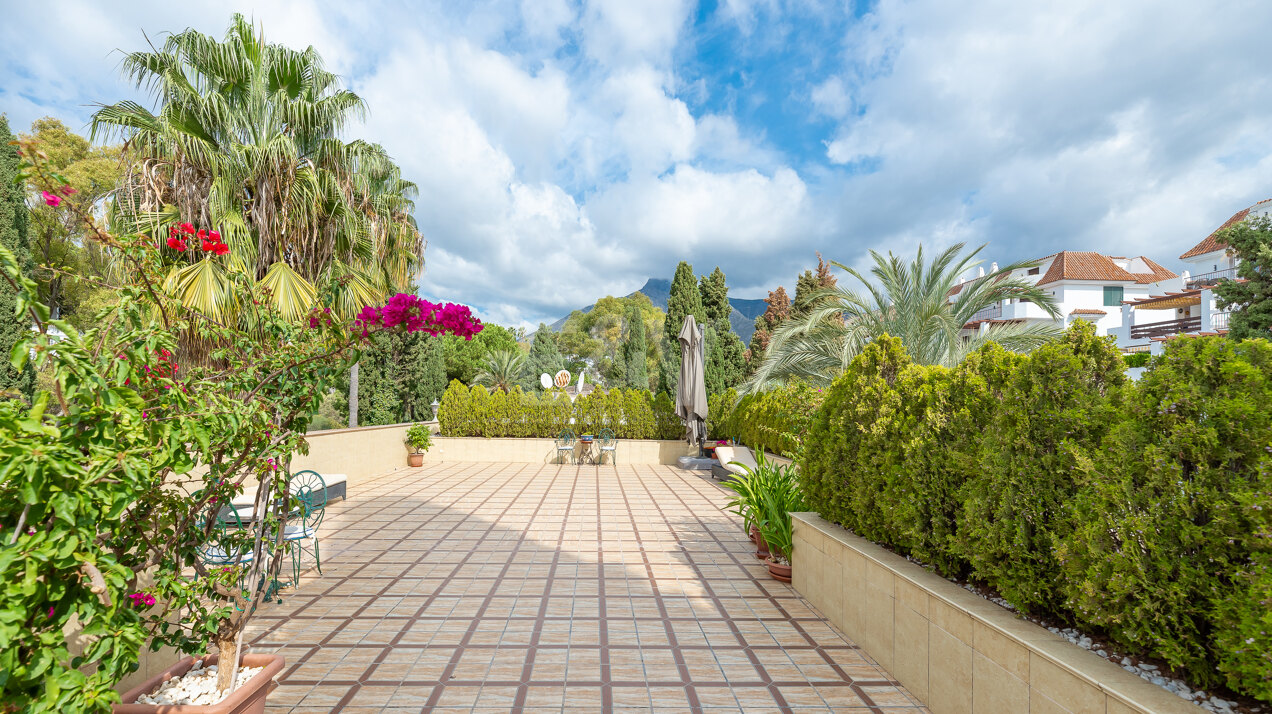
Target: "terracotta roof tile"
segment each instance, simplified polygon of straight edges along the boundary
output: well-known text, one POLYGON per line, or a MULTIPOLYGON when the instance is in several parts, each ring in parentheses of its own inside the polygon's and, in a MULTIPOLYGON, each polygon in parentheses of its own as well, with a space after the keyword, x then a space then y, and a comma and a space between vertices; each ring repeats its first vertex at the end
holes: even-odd
POLYGON ((1062 251, 1056 255, 1047 271, 1036 284, 1040 286, 1064 280, 1083 280, 1106 281, 1139 282, 1136 276, 1119 267, 1107 256, 1092 251, 1062 251))
POLYGON ((1143 284, 1154 283, 1178 277, 1176 273, 1160 265, 1146 256, 1139 256, 1149 267, 1153 271, 1150 273, 1132 273, 1135 277, 1137 283, 1143 284))
POLYGON ((1071 311, 1069 314, 1080 314, 1101 315, 1105 315, 1109 314, 1105 310, 1082 308, 1078 308, 1071 311))
POLYGON ((1179 259, 1186 259, 1226 248, 1226 244, 1216 237, 1218 233, 1245 220, 1251 211, 1258 206, 1268 203, 1271 199, 1266 199, 1238 212, 1226 221, 1217 229, 1190 250, 1181 255, 1179 259))

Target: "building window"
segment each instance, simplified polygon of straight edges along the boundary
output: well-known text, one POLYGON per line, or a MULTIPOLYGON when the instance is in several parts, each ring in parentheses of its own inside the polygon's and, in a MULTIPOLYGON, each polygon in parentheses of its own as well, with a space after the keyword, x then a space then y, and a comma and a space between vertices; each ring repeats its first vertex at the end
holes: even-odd
POLYGON ((1104 306, 1120 306, 1123 300, 1123 294, 1124 288, 1121 286, 1106 286, 1103 288, 1104 294, 1104 298, 1103 302, 1104 306))
POLYGON ((1034 268, 1030 268, 1027 273, 1027 275, 1038 275, 1039 273, 1039 268, 1035 267, 1034 268))

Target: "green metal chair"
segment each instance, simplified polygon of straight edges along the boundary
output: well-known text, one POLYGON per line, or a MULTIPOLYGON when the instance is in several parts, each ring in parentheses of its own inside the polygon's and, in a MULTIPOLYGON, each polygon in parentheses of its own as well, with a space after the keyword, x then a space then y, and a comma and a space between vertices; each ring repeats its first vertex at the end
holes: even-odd
POLYGON ((293 569, 293 584, 298 584, 301 570, 301 562, 306 551, 313 554, 318 572, 322 574, 318 530, 325 512, 326 498, 326 485, 320 474, 311 470, 303 470, 292 475, 288 482, 288 493, 291 506, 287 516, 283 537, 291 549, 293 569))
POLYGON ((600 440, 599 451, 598 464, 602 462, 607 452, 610 456, 612 465, 616 465, 616 454, 617 440, 612 430, 608 428, 604 428, 600 432, 599 436, 600 440))
POLYGON ((576 437, 572 430, 566 429, 561 432, 559 436, 555 441, 557 456, 563 459, 565 454, 568 453, 572 463, 577 463, 575 441, 576 437))
MULTIPOLYGON (((243 526, 239 514, 232 506, 213 503, 208 505, 195 522, 202 531, 212 522, 208 538, 199 546, 198 553, 205 565, 214 566, 235 566, 251 563, 254 557, 254 551, 249 546, 241 541, 243 526)), ((201 491, 192 495, 193 500, 198 500, 202 495, 201 491)))

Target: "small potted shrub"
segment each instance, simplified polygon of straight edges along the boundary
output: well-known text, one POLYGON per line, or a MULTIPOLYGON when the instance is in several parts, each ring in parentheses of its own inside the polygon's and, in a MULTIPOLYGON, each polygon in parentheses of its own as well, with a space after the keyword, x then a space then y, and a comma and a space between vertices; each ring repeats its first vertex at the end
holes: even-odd
POLYGON ((420 467, 423 463, 424 454, 431 446, 431 437, 428 427, 423 424, 416 424, 407 429, 405 443, 412 450, 408 455, 408 462, 410 467, 420 467))

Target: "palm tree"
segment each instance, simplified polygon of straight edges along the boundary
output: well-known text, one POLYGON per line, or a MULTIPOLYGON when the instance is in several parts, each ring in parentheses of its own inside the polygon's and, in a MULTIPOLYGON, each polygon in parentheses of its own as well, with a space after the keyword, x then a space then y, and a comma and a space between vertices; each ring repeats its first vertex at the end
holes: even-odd
POLYGON ((507 393, 511 388, 519 383, 525 370, 526 356, 518 350, 497 350, 491 352, 487 355, 483 365, 483 369, 474 379, 474 385, 484 385, 494 389, 499 389, 507 393))
POLYGON ((808 315, 781 325, 774 334, 762 363, 743 387, 743 391, 757 391, 793 379, 802 379, 820 388, 829 385, 847 367, 866 344, 885 333, 899 338, 915 363, 952 366, 987 342, 996 342, 1008 350, 1026 352, 1060 335, 1063 330, 1051 323, 997 324, 987 331, 967 337, 960 336, 960 330, 978 311, 1007 299, 1027 300, 1038 305, 1054 318, 1060 313, 1053 295, 1010 273, 1034 265, 1026 261, 1012 264, 983 277, 959 285, 959 276, 980 263, 974 259, 983 246, 960 258, 965 244, 957 244, 939 254, 930 264, 925 262, 922 247, 908 265, 891 253, 886 257, 872 250, 874 283, 842 264, 831 262, 858 280, 865 288, 861 293, 838 285, 817 292, 808 315))
POLYGON ((121 231, 151 234, 162 248, 169 227, 184 222, 218 230, 231 250, 229 261, 212 261, 197 253, 165 254, 173 265, 166 287, 188 304, 219 320, 233 317, 238 299, 229 273, 241 273, 269 288, 275 305, 286 315, 302 317, 315 303, 320 282, 335 286, 334 306, 346 316, 407 286, 422 264, 424 247, 411 213, 417 186, 405 180, 382 147, 359 140, 345 142, 338 137, 349 122, 366 114, 363 100, 340 86, 312 47, 299 51, 266 43, 262 32, 236 13, 222 42, 190 29, 169 36, 160 48, 125 55, 124 74, 155 97, 157 113, 129 100, 100 108, 92 118, 92 135, 118 135, 126 141, 131 162, 116 195, 114 218, 121 231))

